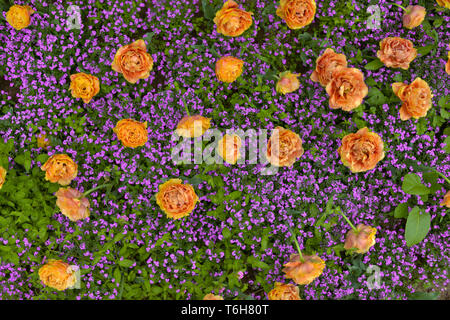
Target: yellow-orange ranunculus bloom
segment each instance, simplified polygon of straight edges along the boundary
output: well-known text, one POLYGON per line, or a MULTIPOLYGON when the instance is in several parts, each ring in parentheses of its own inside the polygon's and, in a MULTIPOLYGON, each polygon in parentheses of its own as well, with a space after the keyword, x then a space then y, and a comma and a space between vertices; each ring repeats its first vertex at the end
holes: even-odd
POLYGON ((70 188, 61 188, 54 194, 57 198, 56 204, 60 209, 62 214, 67 217, 72 221, 82 220, 90 216, 89 206, 90 208, 89 200, 85 197, 83 197, 83 193, 75 189, 68 187, 70 188))
POLYGON ((59 260, 50 259, 47 263, 39 269, 38 273, 40 279, 45 285, 60 291, 73 287, 76 283, 76 276, 75 272, 69 264, 59 260))
POLYGON ((37 143, 38 147, 43 149, 46 150, 50 144, 50 142, 46 135, 47 134, 42 133, 38 135, 37 139, 37 143))
POLYGON ((217 61, 215 67, 215 72, 218 80, 223 82, 230 83, 234 81, 242 74, 243 70, 244 61, 234 57, 230 56, 224 56, 217 61))
POLYGON ((219 295, 215 295, 211 293, 210 293, 206 295, 205 295, 203 299, 204 300, 224 300, 224 298, 223 297, 219 295))
POLYGON ((117 72, 122 73, 124 77, 128 82, 132 83, 136 83, 139 79, 143 79, 148 78, 153 67, 153 60, 151 56, 147 51, 147 49, 144 40, 140 39, 132 43, 119 48, 119 49, 115 55, 112 65, 112 69, 117 72))
POLYGON ((285 94, 290 93, 295 91, 299 88, 300 84, 298 78, 301 74, 296 74, 289 72, 291 71, 288 71, 280 73, 278 83, 277 81, 276 87, 276 91, 282 94, 285 94))
POLYGON ((4 183, 5 183, 5 180, 7 172, 6 169, 1 166, 0 167, 0 189, 2 188, 4 183))
POLYGON ((448 72, 446 73, 450 75, 450 50, 448 53, 448 60, 445 66, 445 71, 448 72))
POLYGON ((198 200, 198 196, 196 194, 194 189, 191 185, 187 184, 183 184, 181 179, 171 179, 164 183, 159 186, 159 191, 156 195, 156 199, 157 203, 162 210, 166 213, 167 217, 175 219, 179 219, 189 215, 194 209, 198 200))
POLYGON ((300 261, 299 254, 292 254, 290 257, 290 261, 284 265, 283 271, 285 274, 285 278, 291 279, 296 283, 300 285, 305 285, 311 283, 313 280, 321 275, 325 267, 325 262, 321 258, 316 255, 308 256, 303 254, 304 262, 300 261))
POLYGON ((6 19, 9 24, 14 28, 17 30, 20 30, 29 26, 31 22, 31 17, 30 17, 34 12, 34 11, 30 6, 26 5, 12 5, 6 14, 6 19))
POLYGON ((339 67, 334 70, 330 81, 325 88, 329 96, 329 106, 333 109, 341 109, 345 111, 350 111, 362 104, 364 98, 368 93, 368 88, 364 81, 364 75, 360 70, 355 68, 339 67))
POLYGON ((380 42, 380 50, 377 51, 377 56, 380 60, 387 67, 397 68, 401 68, 407 70, 410 64, 417 56, 417 51, 410 40, 397 37, 387 37, 380 42))
POLYGON ((331 81, 332 75, 336 68, 341 67, 347 67, 347 63, 346 56, 342 54, 335 53, 333 49, 327 48, 320 57, 317 58, 316 63, 316 67, 311 75, 310 79, 315 82, 319 82, 324 87, 331 81))
POLYGON ((426 9, 423 7, 419 5, 409 5, 406 9, 406 10, 403 16, 403 25, 405 28, 412 29, 419 26, 423 21, 425 19, 426 13, 426 9))
POLYGON ((300 296, 299 295, 299 290, 298 286, 291 284, 285 284, 278 282, 275 283, 275 288, 268 293, 268 299, 271 300, 301 300, 300 296))
POLYGON ((297 29, 302 28, 310 24, 313 20, 315 16, 316 10, 316 4, 314 0, 280 0, 280 4, 275 13, 286 22, 289 28, 293 29, 297 29))
POLYGON ((252 26, 252 13, 244 10, 240 9, 237 3, 232 0, 228 0, 223 6, 216 14, 213 20, 217 27, 217 32, 222 34, 226 36, 230 36, 234 37, 239 36, 252 26))
POLYGON ((235 164, 239 158, 241 158, 240 150, 242 143, 241 138, 235 134, 231 135, 225 134, 218 142, 218 153, 226 162, 231 164, 235 164))
POLYGON ((377 232, 376 228, 371 227, 363 224, 359 224, 356 226, 357 232, 352 229, 348 232, 346 238, 344 246, 345 250, 356 249, 356 253, 365 253, 376 243, 375 236, 376 232, 377 232))
POLYGON ((71 83, 70 84, 70 88, 72 96, 76 98, 81 98, 85 103, 89 103, 92 98, 99 93, 100 87, 98 78, 92 75, 84 73, 78 73, 70 76, 71 83))
POLYGON ((373 132, 369 132, 369 128, 365 127, 355 133, 349 134, 342 139, 342 145, 338 148, 338 152, 343 163, 346 166, 354 173, 367 171, 375 168, 376 164, 383 159, 385 155, 384 150, 384 145, 379 135, 373 132))
POLYGON ((131 119, 124 119, 117 122, 116 126, 113 128, 113 132, 117 135, 118 139, 122 142, 123 146, 133 148, 139 147, 145 145, 148 140, 147 122, 141 122, 131 119))
POLYGON ((444 196, 443 200, 440 204, 441 206, 445 206, 449 208, 450 208, 450 191, 448 191, 444 196))
POLYGON ((196 115, 192 116, 185 116, 178 122, 176 130, 177 134, 183 137, 188 138, 193 138, 201 136, 210 128, 210 123, 211 119, 204 117, 200 115, 196 115))
POLYGON ((447 8, 450 9, 450 0, 436 0, 439 5, 447 8))
POLYGON ((299 135, 290 130, 280 127, 276 127, 268 141, 267 146, 266 157, 271 164, 278 167, 285 166, 292 166, 296 160, 302 156, 304 152, 302 145, 302 140, 299 135))
POLYGON ((392 84, 393 93, 398 96, 403 103, 399 111, 400 115, 400 119, 404 121, 409 119, 412 117, 416 119, 421 117, 425 117, 428 111, 432 105, 432 98, 433 96, 430 88, 427 82, 418 77, 412 83, 408 85, 404 83, 399 82, 392 84))
POLYGON ((49 158, 41 168, 42 170, 46 172, 45 179, 53 183, 58 183, 63 186, 68 185, 77 176, 78 170, 78 166, 68 155, 64 154, 55 154, 49 158))

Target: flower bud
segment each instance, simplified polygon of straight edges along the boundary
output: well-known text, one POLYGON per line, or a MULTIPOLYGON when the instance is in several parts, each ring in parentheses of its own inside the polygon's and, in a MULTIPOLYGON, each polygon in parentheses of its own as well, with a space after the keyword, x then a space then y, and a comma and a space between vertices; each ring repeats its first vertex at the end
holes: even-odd
POLYGON ((282 271, 284 272, 287 279, 293 279, 296 284, 303 285, 308 284, 321 275, 325 266, 325 262, 321 258, 316 255, 309 256, 303 255, 304 261, 300 261, 300 256, 297 254, 292 254, 290 257, 290 261, 283 266, 285 267, 282 271))
POLYGON ((403 17, 403 25, 405 28, 412 29, 419 26, 423 21, 426 15, 426 10, 424 7, 417 5, 411 6, 411 5, 407 7, 403 17))
POLYGON ((362 224, 358 224, 356 228, 357 229, 356 233, 353 229, 348 232, 347 235, 344 246, 345 250, 356 249, 356 253, 364 253, 368 251, 375 243, 375 235, 377 231, 375 228, 362 224))

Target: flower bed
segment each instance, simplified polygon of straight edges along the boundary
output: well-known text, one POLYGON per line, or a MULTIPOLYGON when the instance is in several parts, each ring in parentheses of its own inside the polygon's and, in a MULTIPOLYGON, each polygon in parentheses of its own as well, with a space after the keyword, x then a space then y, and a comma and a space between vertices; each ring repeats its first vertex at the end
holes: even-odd
POLYGON ((304 299, 377 299, 448 298, 448 199, 443 197, 450 188, 450 110, 448 65, 450 5, 447 0, 417 2, 427 10, 423 22, 416 16, 404 22, 404 10, 385 1, 320 1, 307 8, 301 20, 282 8, 288 1, 239 0, 238 5, 224 8, 221 0, 115 1, 75 1, 82 19, 79 30, 69 19, 75 11, 62 1, 17 1, 33 9, 28 26, 14 30, 6 13, 13 3, 3 0, 3 15, 8 18, 0 24, 1 59, 0 164, 5 170, 0 195, 0 299, 201 299, 211 293, 227 299, 299 298, 304 299), (204 151, 213 141, 207 140, 208 130, 243 130, 248 137, 224 137, 216 162, 174 163, 174 150, 181 141, 201 141, 192 149, 204 151), (311 277, 287 269, 302 261, 303 257, 318 256, 325 265, 311 277), (335 69, 321 75, 319 59, 329 48, 337 55, 335 69), (375 228, 374 242, 358 239, 360 224, 375 228), (256 147, 255 141, 272 141, 267 155, 256 147), (277 141, 289 150, 277 159, 277 141), (226 16, 228 10, 238 10, 238 22, 226 16), (258 150, 257 161, 250 160, 248 150, 258 150), (187 116, 200 115, 195 129, 187 116), (267 294, 276 287, 290 292, 267 294), (275 170, 267 171, 267 157, 272 165, 275 170), (185 139, 173 140, 174 131, 185 139), (398 49, 402 59, 391 56, 398 49), (294 253, 298 262, 288 262, 294 253), (382 44, 383 39, 401 37, 382 44))

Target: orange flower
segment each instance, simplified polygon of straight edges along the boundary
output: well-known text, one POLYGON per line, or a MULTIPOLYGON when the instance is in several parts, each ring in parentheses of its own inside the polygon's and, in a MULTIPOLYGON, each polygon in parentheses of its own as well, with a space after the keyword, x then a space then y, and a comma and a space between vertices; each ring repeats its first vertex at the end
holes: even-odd
POLYGON ((375 132, 369 132, 368 128, 366 126, 355 133, 346 135, 342 140, 342 144, 338 149, 341 160, 345 166, 349 167, 353 173, 367 171, 375 168, 376 164, 384 158, 385 154, 383 149, 384 145, 380 137, 375 132))
POLYGON ((416 119, 421 117, 425 117, 428 111, 432 105, 432 96, 431 90, 426 81, 425 81, 418 77, 409 85, 399 82, 393 84, 392 88, 395 94, 400 98, 403 103, 399 111, 400 113, 400 119, 404 121, 409 119, 412 117, 416 119))
POLYGON ((122 142, 123 146, 133 148, 144 146, 148 140, 147 121, 142 123, 138 121, 131 119, 125 119, 118 121, 115 128, 113 128, 113 132, 117 135, 118 139, 122 142))
POLYGON ((230 56, 224 56, 217 61, 215 67, 215 72, 218 80, 223 82, 230 83, 234 81, 242 74, 244 61, 234 57, 230 56))
POLYGON ((275 288, 268 293, 268 296, 269 300, 301 300, 299 294, 299 287, 292 284, 285 284, 278 282, 275 283, 275 288))
POLYGON ((159 191, 156 195, 156 200, 161 209, 166 213, 167 217, 175 219, 179 219, 189 215, 194 209, 198 200, 199 200, 196 194, 194 189, 191 185, 187 184, 182 184, 182 179, 171 179, 164 183, 159 186, 159 191))
POLYGON ((285 94, 290 93, 295 91, 299 88, 300 84, 298 78, 301 74, 294 74, 289 71, 284 72, 280 73, 279 78, 280 78, 277 83, 276 87, 276 91, 280 93, 285 94))
POLYGON ((117 72, 122 73, 125 79, 129 82, 134 84, 140 79, 148 78, 153 67, 153 60, 150 54, 147 53, 147 49, 144 40, 140 39, 130 44, 124 46, 120 48, 115 55, 114 60, 112 64, 112 69, 117 72))
POLYGON ((58 183, 63 186, 68 185, 76 177, 78 172, 77 165, 68 155, 64 154, 55 154, 49 158, 41 168, 42 170, 46 172, 45 179, 53 183, 58 183))
POLYGON ((74 271, 69 264, 59 260, 50 259, 47 264, 41 267, 38 272, 40 279, 45 285, 60 291, 70 288, 74 286, 76 282, 76 276, 74 271))
POLYGON ((99 82, 98 78, 92 75, 83 73, 78 73, 70 76, 71 83, 70 84, 70 88, 72 96, 76 98, 81 98, 85 103, 89 103, 92 98, 99 93, 100 89, 99 82))
POLYGON ((211 119, 198 115, 192 116, 186 116, 181 119, 177 125, 176 131, 178 135, 186 138, 190 138, 202 136, 210 127, 210 123, 211 119))
POLYGON ((344 246, 345 250, 353 249, 357 249, 356 252, 359 253, 365 253, 376 243, 375 236, 376 232, 377 232, 376 228, 371 227, 363 224, 356 225, 357 233, 352 228, 347 234, 344 246))
POLYGON ((448 60, 445 66, 445 71, 448 72, 446 73, 450 75, 450 50, 448 53, 448 60))
POLYGON ((317 58, 316 63, 316 68, 311 75, 310 79, 315 82, 320 82, 321 85, 325 87, 331 80, 332 74, 336 68, 341 67, 347 67, 347 62, 345 54, 339 54, 335 53, 333 49, 327 48, 321 56, 317 58))
POLYGON ((47 150, 49 145, 50 145, 50 142, 46 135, 47 134, 42 133, 38 135, 37 139, 37 143, 38 147, 43 149, 46 150, 47 150))
POLYGON ((439 5, 447 8, 450 9, 450 0, 437 0, 437 2, 439 5))
POLYGON ((244 10, 240 9, 237 3, 233 0, 229 0, 223 5, 222 9, 217 12, 213 21, 217 27, 217 32, 222 34, 225 36, 230 36, 234 37, 239 36, 252 26, 252 13, 244 10))
POLYGON ((406 9, 406 10, 403 17, 403 25, 405 28, 412 29, 420 25, 423 21, 426 15, 426 10, 424 7, 417 5, 411 6, 413 5, 409 5, 406 9))
POLYGON ((302 156, 304 152, 302 145, 302 140, 297 134, 290 130, 280 127, 276 127, 273 132, 268 142, 267 147, 266 156, 269 162, 274 166, 292 166, 296 160, 302 156))
POLYGON ((280 0, 280 4, 275 13, 286 22, 289 28, 294 29, 299 29, 304 27, 310 24, 313 20, 315 16, 316 10, 316 4, 314 0, 280 0))
POLYGON ((384 63, 386 67, 401 68, 407 70, 410 64, 417 56, 417 50, 413 47, 413 43, 409 40, 398 37, 387 37, 380 42, 380 49, 377 53, 377 57, 384 63))
POLYGON ((67 217, 72 221, 82 220, 90 216, 89 206, 90 207, 89 201, 85 196, 84 198, 82 193, 75 189, 68 187, 70 188, 61 188, 54 194, 57 198, 56 204, 60 209, 62 214, 67 217))
POLYGON ((450 191, 448 191, 444 196, 442 203, 440 203, 441 206, 445 206, 449 208, 450 208, 450 191))
POLYGON ((353 68, 340 67, 333 70, 331 81, 326 85, 326 90, 330 98, 329 103, 330 108, 334 109, 338 109, 340 108, 345 111, 350 111, 362 104, 364 98, 368 93, 368 88, 364 81, 364 75, 359 69, 353 68))
POLYGON ((6 169, 1 166, 0 167, 0 189, 2 188, 4 183, 5 183, 5 180, 7 172, 6 169))
POLYGON ((309 256, 303 255, 304 261, 305 262, 301 262, 298 254, 292 254, 290 257, 290 261, 284 265, 283 271, 285 274, 285 278, 291 279, 296 283, 300 285, 305 285, 311 283, 313 280, 321 275, 325 266, 325 262, 321 258, 316 255, 309 256))
POLYGON ((219 295, 215 295, 211 293, 210 293, 206 295, 205 295, 203 299, 204 300, 224 300, 224 298, 223 297, 219 295))
POLYGON ((30 6, 26 5, 25 6, 19 5, 14 5, 12 6, 11 6, 6 14, 6 19, 7 21, 11 26, 17 30, 20 30, 29 26, 31 22, 31 18, 30 16, 35 12, 30 6))
POLYGON ((226 134, 218 142, 218 154, 227 162, 231 164, 235 164, 240 157, 241 157, 240 150, 242 144, 241 139, 237 134, 230 135, 226 134))

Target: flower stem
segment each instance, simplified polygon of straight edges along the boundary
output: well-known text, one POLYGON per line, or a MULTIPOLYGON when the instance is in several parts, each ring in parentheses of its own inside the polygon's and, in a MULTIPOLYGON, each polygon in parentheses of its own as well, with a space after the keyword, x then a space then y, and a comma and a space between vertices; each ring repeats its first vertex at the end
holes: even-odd
POLYGON ((292 230, 289 229, 292 235, 292 239, 293 239, 296 246, 297 250, 299 254, 299 258, 301 262, 302 262, 306 261, 304 259, 301 251, 297 240, 292 231, 292 230))
POLYGON ((350 226, 351 226, 355 233, 358 233, 358 230, 353 224, 346 216, 342 211, 338 212, 341 214, 350 226))
POLYGON ((85 197, 91 193, 97 190, 106 186, 113 185, 110 183, 106 184, 104 184, 91 189, 83 193, 83 197, 85 197))
POLYGON ((386 3, 389 4, 394 5, 404 10, 405 11, 407 11, 405 7, 402 6, 395 3, 386 3))
POLYGON ((446 182, 450 184, 450 179, 449 179, 444 175, 438 171, 436 170, 435 170, 437 174, 441 176, 446 182))
POLYGON ((182 97, 182 100, 184 107, 185 110, 187 115, 190 116, 190 113, 188 109, 187 104, 182 97))

